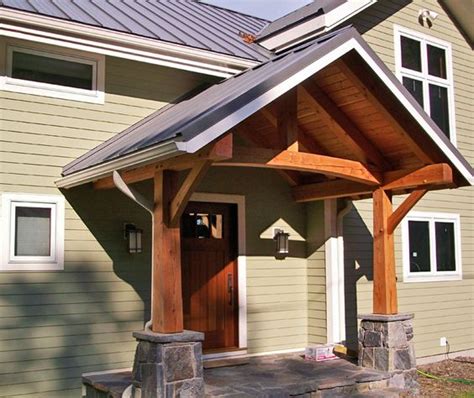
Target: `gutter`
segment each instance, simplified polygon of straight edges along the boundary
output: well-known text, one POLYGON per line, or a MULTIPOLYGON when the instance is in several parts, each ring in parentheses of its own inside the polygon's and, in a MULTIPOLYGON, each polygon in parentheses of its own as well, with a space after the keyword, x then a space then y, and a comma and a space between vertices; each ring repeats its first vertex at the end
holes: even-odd
POLYGON ((171 67, 221 77, 228 77, 259 64, 259 61, 237 57, 191 47, 109 30, 69 21, 63 21, 58 19, 0 7, 0 35, 8 37, 71 48, 122 58, 171 67))
POLYGON ((143 166, 158 161, 162 161, 186 153, 179 149, 175 141, 169 141, 158 145, 151 147, 132 154, 128 155, 82 170, 67 175, 55 181, 56 187, 67 189, 103 178, 111 175, 115 170, 123 170, 129 168, 143 166))

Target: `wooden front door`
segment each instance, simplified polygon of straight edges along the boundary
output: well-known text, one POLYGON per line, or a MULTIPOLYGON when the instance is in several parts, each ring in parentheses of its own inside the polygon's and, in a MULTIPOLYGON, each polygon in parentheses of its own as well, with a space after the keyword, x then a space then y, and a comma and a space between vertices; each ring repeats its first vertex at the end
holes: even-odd
POLYGON ((182 217, 181 225, 182 243, 182 277, 184 324, 185 329, 205 332, 204 349, 222 349, 238 347, 238 316, 237 239, 236 206, 230 204, 190 202, 187 207, 182 217))

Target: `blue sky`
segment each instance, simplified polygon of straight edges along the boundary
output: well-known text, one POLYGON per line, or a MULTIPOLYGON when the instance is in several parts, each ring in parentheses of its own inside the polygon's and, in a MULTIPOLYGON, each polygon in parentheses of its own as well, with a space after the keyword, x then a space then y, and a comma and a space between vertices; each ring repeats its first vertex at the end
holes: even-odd
POLYGON ((276 19, 302 6, 311 2, 313 0, 201 0, 204 2, 252 15, 271 20, 276 19))

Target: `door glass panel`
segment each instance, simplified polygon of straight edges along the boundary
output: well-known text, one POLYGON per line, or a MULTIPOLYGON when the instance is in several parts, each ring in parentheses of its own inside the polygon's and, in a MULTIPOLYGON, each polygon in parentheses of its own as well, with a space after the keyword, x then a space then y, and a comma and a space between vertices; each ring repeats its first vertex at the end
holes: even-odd
POLYGON ((409 245, 410 267, 410 272, 427 272, 431 271, 430 256, 429 225, 428 221, 409 221, 409 245))
POLYGON ((449 123, 448 92, 446 87, 443 87, 432 84, 429 84, 430 111, 430 115, 432 119, 445 134, 449 138, 450 134, 449 123))
POLYGON ((428 56, 428 72, 430 75, 439 77, 445 79, 447 75, 446 70, 446 57, 445 50, 428 44, 427 46, 428 56))
POLYGON ((200 213, 202 212, 196 213, 185 213, 182 217, 182 233, 184 238, 188 238, 209 239, 207 238, 219 239, 223 239, 223 218, 222 214, 200 213))
POLYGON ((14 252, 15 256, 45 256, 49 257, 51 254, 51 208, 21 207, 16 207, 15 216, 15 245, 14 252))
POLYGON ((401 47, 402 67, 421 72, 421 59, 420 42, 403 36, 401 36, 401 47))
POLYGON ((436 247, 437 271, 456 271, 455 251, 454 224, 449 222, 435 222, 436 247))
POLYGON ((423 85, 422 81, 406 77, 403 77, 403 84, 421 106, 423 107, 423 85))

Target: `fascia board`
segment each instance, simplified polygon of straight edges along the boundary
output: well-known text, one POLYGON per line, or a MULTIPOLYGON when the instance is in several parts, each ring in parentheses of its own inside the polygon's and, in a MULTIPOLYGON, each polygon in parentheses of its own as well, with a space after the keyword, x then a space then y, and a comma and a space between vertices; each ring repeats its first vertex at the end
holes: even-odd
POLYGON ((304 22, 257 42, 265 48, 272 51, 275 50, 279 52, 284 50, 303 41, 316 37, 327 32, 377 2, 377 0, 350 0, 336 8, 325 14, 319 15, 304 22))
POLYGON ((129 34, 57 19, 14 10, 0 8, 0 35, 22 39, 42 42, 48 44, 57 45, 124 58, 203 73, 223 77, 228 77, 250 67, 256 66, 259 62, 190 47, 137 36, 129 34))

